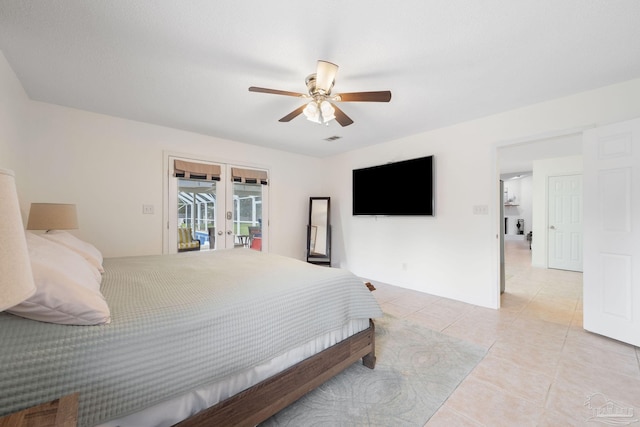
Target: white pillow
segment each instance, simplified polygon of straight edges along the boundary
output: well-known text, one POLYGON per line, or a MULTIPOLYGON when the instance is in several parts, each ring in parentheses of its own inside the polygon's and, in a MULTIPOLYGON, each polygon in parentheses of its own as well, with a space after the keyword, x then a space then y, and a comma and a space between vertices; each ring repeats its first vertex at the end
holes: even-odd
POLYGON ((69 249, 27 231, 26 236, 36 290, 36 294, 6 311, 22 317, 45 322, 74 325, 90 325, 110 323, 110 311, 106 301, 100 291, 100 274, 81 256, 69 249))
POLYGON ((102 265, 103 261, 103 257, 100 251, 93 245, 80 239, 65 231, 57 230, 52 230, 41 235, 43 237, 47 239, 61 244, 78 253, 90 262, 93 266, 97 268, 100 273, 105 272, 102 265))

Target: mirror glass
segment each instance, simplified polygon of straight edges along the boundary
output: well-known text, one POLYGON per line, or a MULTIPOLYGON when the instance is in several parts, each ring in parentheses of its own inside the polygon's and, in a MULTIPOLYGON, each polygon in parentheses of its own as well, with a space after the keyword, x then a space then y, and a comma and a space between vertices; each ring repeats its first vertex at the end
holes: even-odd
POLYGON ((330 209, 330 197, 312 197, 310 200, 309 221, 308 240, 308 261, 313 262, 330 262, 330 225, 329 221, 330 209))

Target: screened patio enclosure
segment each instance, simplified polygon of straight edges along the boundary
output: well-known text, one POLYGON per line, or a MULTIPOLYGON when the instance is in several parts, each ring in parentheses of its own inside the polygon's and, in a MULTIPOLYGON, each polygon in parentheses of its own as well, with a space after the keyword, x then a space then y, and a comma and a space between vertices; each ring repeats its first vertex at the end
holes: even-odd
POLYGON ((193 238, 199 240, 201 249, 214 249, 210 247, 209 229, 215 227, 216 198, 215 194, 217 181, 202 181, 179 179, 178 204, 178 227, 189 228, 192 230, 193 238))
MULTIPOLYGON (((178 227, 191 228, 193 234, 193 238, 199 240, 201 249, 214 249, 211 244, 211 240, 215 241, 216 229, 223 229, 216 226, 218 218, 216 217, 217 203, 216 186, 220 185, 219 181, 209 181, 178 179, 178 227)), ((249 235, 249 227, 262 227, 262 190, 259 184, 233 183, 233 233, 237 236, 244 236, 249 235)))

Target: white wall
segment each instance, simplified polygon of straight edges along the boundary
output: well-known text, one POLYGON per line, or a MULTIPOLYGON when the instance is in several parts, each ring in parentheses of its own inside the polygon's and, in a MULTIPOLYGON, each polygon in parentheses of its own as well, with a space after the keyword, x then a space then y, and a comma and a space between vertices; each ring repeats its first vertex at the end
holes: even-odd
POLYGON ((533 162, 533 203, 535 207, 533 221, 532 265, 536 267, 548 268, 548 200, 547 196, 548 192, 548 182, 550 176, 573 175, 582 174, 583 168, 581 155, 547 159, 537 160, 533 162))
POLYGON ((270 251, 302 259, 306 244, 306 226, 308 219, 308 197, 325 193, 320 175, 323 160, 158 126, 28 100, 4 58, 0 54, 0 100, 7 95, 19 101, 15 107, 12 100, 2 103, 0 129, 18 128, 0 140, 1 167, 15 169, 24 219, 31 202, 77 203, 80 227, 74 234, 93 243, 108 257, 162 253, 163 211, 166 198, 163 192, 163 151, 184 153, 241 165, 259 166, 270 170, 270 251), (142 215, 142 204, 155 206, 155 215, 142 215))
MULTIPOLYGON (((21 144, 24 133, 28 126, 27 111, 29 102, 28 98, 13 71, 8 65, 2 53, 0 51, 0 168, 11 169, 25 169, 27 160, 26 153, 26 144, 21 144)), ((25 186, 23 182, 17 181, 16 183, 19 193, 25 186)))
POLYGON ((354 151, 331 158, 333 191, 334 257, 336 264, 349 268, 357 274, 367 278, 490 307, 499 307, 499 243, 497 238, 501 197, 498 193, 497 149, 518 141, 539 139, 553 132, 615 122, 640 116, 640 78, 628 82, 522 108, 354 151), (436 185, 436 216, 432 218, 351 217, 351 169, 426 155, 435 155, 436 185), (473 207, 479 205, 489 206, 489 215, 473 215, 473 207))

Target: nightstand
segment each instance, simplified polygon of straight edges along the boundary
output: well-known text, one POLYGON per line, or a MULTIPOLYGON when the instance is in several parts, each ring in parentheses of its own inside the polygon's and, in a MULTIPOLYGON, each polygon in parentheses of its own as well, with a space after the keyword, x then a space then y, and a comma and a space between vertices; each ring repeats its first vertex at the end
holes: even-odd
POLYGON ((78 399, 79 394, 75 393, 58 399, 5 416, 0 419, 0 427, 77 427, 78 399))

